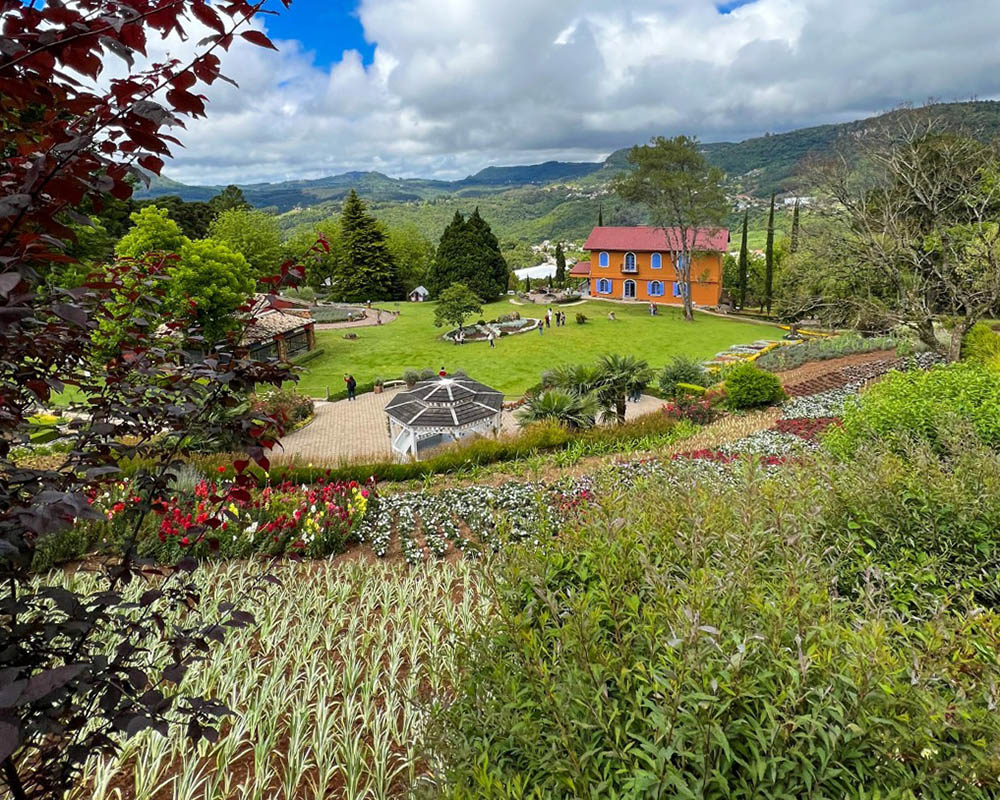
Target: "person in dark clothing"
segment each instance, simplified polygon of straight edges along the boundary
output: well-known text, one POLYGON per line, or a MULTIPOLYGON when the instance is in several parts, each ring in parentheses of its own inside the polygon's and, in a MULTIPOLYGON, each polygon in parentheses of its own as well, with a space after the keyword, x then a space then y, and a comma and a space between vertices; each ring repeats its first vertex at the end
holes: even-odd
POLYGON ((348 399, 350 401, 356 400, 356 393, 357 383, 353 375, 346 374, 344 379, 347 387, 348 399))

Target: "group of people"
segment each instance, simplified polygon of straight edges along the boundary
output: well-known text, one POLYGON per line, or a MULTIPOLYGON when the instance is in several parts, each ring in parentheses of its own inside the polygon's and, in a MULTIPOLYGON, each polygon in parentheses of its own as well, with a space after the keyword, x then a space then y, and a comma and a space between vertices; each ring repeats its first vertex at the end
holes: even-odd
POLYGON ((550 328, 554 320, 556 327, 564 327, 566 324, 566 314, 561 311, 554 311, 549 306, 543 319, 543 323, 538 326, 540 334, 544 333, 544 328, 550 328))

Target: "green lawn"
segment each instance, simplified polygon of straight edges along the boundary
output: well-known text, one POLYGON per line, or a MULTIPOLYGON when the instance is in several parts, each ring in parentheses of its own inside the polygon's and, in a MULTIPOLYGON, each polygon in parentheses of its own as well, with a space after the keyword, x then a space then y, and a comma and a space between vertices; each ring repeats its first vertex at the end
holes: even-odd
MULTIPOLYGON (((778 338, 784 333, 777 328, 697 314, 694 323, 684 323, 680 309, 661 307, 657 317, 648 316, 648 306, 589 301, 582 305, 564 307, 568 319, 566 328, 550 328, 541 336, 536 332, 501 338, 493 351, 486 342, 456 345, 440 340, 443 329, 433 327, 434 303, 400 303, 401 316, 388 325, 352 329, 358 340, 344 340, 345 330, 317 331, 317 344, 325 353, 305 365, 298 389, 314 397, 325 397, 328 386, 333 393, 343 390, 343 373, 352 372, 359 384, 369 383, 374 377, 399 378, 405 369, 446 368, 450 373, 459 369, 511 396, 519 396, 538 381, 542 371, 558 364, 593 361, 603 353, 614 352, 635 355, 661 368, 672 356, 683 353, 698 358, 708 358, 734 344, 765 338, 778 338), (574 316, 580 311, 590 318, 585 325, 577 325, 574 316), (616 322, 606 319, 610 309, 616 312, 616 322)), ((488 319, 517 310, 524 316, 543 316, 545 306, 516 306, 504 300, 485 306, 483 317, 488 319)))

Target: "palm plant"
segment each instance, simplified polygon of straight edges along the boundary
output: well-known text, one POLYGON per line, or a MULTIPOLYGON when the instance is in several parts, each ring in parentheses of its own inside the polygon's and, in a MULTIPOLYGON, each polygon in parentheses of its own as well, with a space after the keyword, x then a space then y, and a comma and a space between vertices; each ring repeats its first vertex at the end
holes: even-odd
POLYGON ((598 410, 597 400, 591 394, 578 394, 560 389, 549 389, 529 399, 518 415, 519 420, 524 424, 546 420, 554 421, 575 429, 591 427, 595 424, 598 410))
POLYGON ((577 364, 571 364, 559 366, 542 374, 542 380, 543 386, 548 389, 555 388, 577 396, 583 396, 592 392, 596 386, 599 378, 597 367, 593 365, 577 364))
POLYGON ((604 417, 616 417, 620 425, 625 422, 627 396, 640 392, 653 380, 653 374, 647 362, 630 355, 608 354, 601 357, 597 363, 594 386, 597 402, 604 417))

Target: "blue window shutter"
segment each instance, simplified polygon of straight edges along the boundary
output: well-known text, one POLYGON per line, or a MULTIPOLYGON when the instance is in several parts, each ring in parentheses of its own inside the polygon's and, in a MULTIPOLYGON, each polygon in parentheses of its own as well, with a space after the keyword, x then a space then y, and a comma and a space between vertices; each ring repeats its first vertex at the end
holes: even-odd
POLYGON ((651 258, 651 267, 655 269, 661 268, 662 264, 661 255, 658 253, 654 253, 651 258))
POLYGON ((601 267, 609 267, 609 254, 606 252, 601 252, 599 258, 599 263, 601 267))

